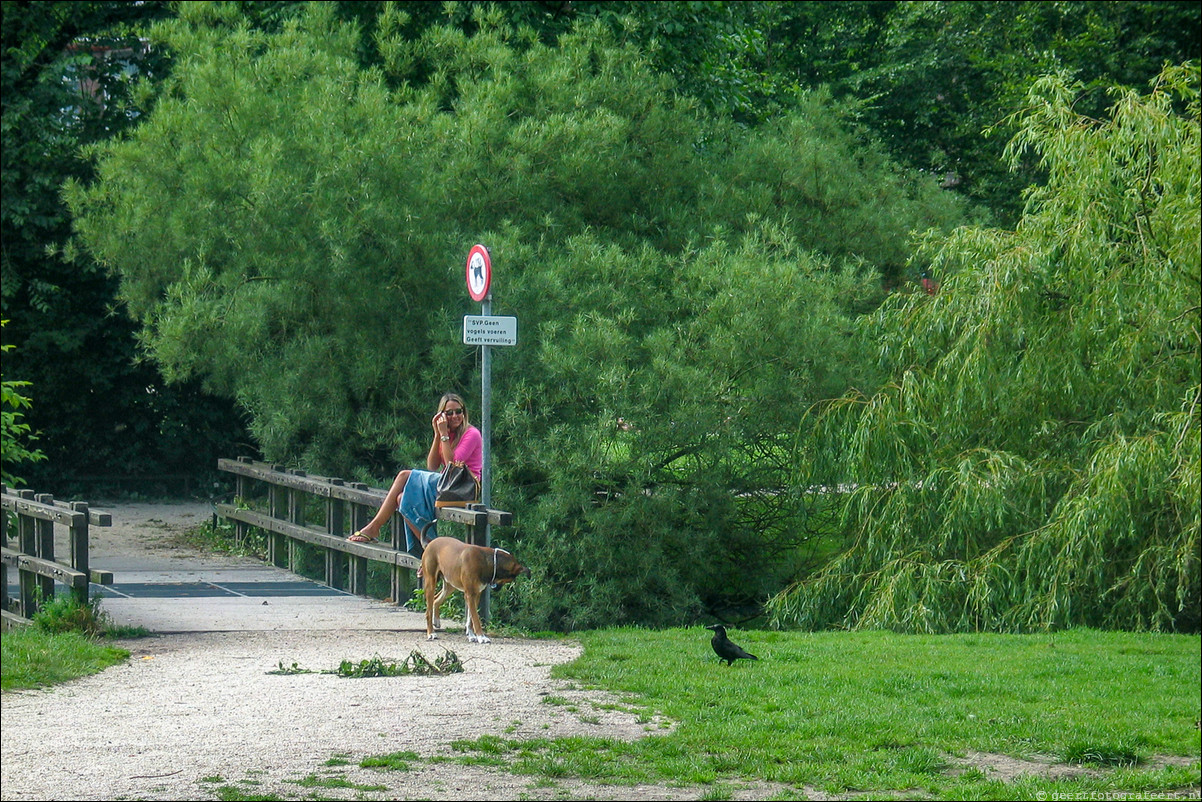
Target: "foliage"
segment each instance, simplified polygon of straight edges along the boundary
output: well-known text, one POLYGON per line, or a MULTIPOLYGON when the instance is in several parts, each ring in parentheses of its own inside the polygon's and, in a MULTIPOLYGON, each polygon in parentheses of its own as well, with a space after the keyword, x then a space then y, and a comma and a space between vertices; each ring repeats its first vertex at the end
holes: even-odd
MULTIPOLYGON (((465 604, 462 593, 451 593, 444 601, 439 613, 444 617, 462 621, 465 615, 465 604)), ((424 615, 426 608, 424 586, 420 583, 412 592, 409 599, 405 601, 403 605, 406 609, 424 615)))
MULTIPOLYGON (((27 422, 23 421, 24 414, 18 410, 31 408, 31 399, 21 394, 21 388, 29 386, 31 382, 14 380, 0 381, 0 447, 4 466, 0 473, 3 483, 8 487, 14 487, 22 484, 23 480, 8 471, 8 466, 42 460, 46 457, 40 450, 30 449, 29 444, 38 439, 27 422)), ((16 347, 5 343, 0 346, 0 351, 6 354, 16 347)), ((0 321, 1 327, 8 321, 0 321)))
MULTIPOLYGON (((268 533, 264 530, 250 526, 240 542, 237 537, 235 524, 225 519, 214 518, 188 530, 177 536, 178 541, 199 550, 215 551, 233 555, 254 557, 265 561, 268 557, 268 533)), ((249 509, 242 499, 238 498, 234 500, 239 509, 249 509)))
POLYGON ((199 378, 212 393, 237 396, 268 459, 329 473, 386 475, 424 456, 429 406, 438 388, 476 389, 476 352, 458 343, 459 316, 471 310, 462 291, 463 259, 471 242, 486 241, 498 268, 496 298, 523 322, 523 346, 496 358, 493 382, 498 502, 524 522, 520 552, 549 580, 538 598, 519 590, 497 608, 533 628, 586 626, 611 621, 680 622, 706 606, 762 600, 790 569, 780 558, 806 539, 806 500, 781 491, 789 474, 790 431, 805 406, 854 382, 868 382, 849 320, 879 301, 878 273, 905 264, 908 232, 933 226, 946 230, 966 219, 960 206, 930 180, 900 171, 845 124, 841 110, 819 93, 754 136, 702 113, 650 67, 646 54, 597 25, 573 27, 549 47, 500 23, 496 10, 475 15, 475 34, 434 26, 410 37, 397 7, 386 7, 371 39, 382 65, 366 71, 356 62, 366 44, 324 4, 314 4, 273 34, 255 28, 230 4, 189 3, 176 23, 156 29, 177 63, 144 124, 126 138, 95 149, 98 181, 68 189, 82 244, 122 276, 121 296, 143 325, 142 341, 170 379, 199 378), (754 556, 781 566, 744 583, 741 563, 754 556), (631 572, 631 548, 648 558, 631 572))
POLYGON ((90 637, 96 637, 104 634, 109 624, 109 617, 99 609, 99 597, 94 598, 83 605, 70 594, 58 594, 41 604, 32 619, 34 627, 51 634, 57 634, 74 631, 90 637))
MULTIPOLYGON (((869 45, 859 50, 860 68, 833 75, 837 92, 865 99, 864 122, 880 135, 890 153, 901 161, 945 177, 950 188, 982 201, 1010 226, 1022 211, 1021 191, 1031 183, 1042 183, 1043 176, 1034 161, 1008 166, 1003 152, 1010 130, 999 136, 992 130, 1018 106, 1033 82, 1043 75, 1065 69, 1089 89, 1078 97, 1078 111, 1089 116, 1103 113, 1107 85, 1139 86, 1154 78, 1164 65, 1202 57, 1197 31, 1202 23, 1202 10, 1196 2, 1161 2, 1062 3, 954 2, 893 3, 877 25, 872 25, 852 41, 869 45)), ((857 16, 856 9, 830 10, 844 25, 857 16)), ((845 68, 846 62, 835 58, 833 65, 845 68)))
MULTIPOLYGON (((1190 0, 1090 3, 996 1, 956 2, 827 1, 823 2, 671 2, 579 2, 551 7, 539 2, 506 2, 496 12, 552 42, 582 20, 596 20, 647 51, 655 70, 672 77, 680 89, 717 115, 753 129, 794 109, 807 92, 822 87, 853 105, 859 118, 896 160, 942 178, 949 190, 982 201, 1009 226, 1021 211, 1021 191, 1043 178, 1036 168, 1007 172, 1002 152, 1007 138, 986 133, 1018 105, 1033 81, 1043 74, 1066 68, 1093 90, 1083 99, 1085 113, 1101 113, 1105 85, 1142 85, 1165 65, 1202 57, 1202 43, 1196 33, 1202 23, 1202 7, 1190 0)), ((447 3, 445 21, 473 31, 473 11, 489 2, 447 3)), ((415 8, 411 25, 429 25, 433 20, 415 8)))
MULTIPOLYGON (((390 677, 412 675, 443 675, 464 672, 462 662, 455 652, 444 649, 443 654, 431 660, 418 650, 412 651, 407 659, 399 664, 387 662, 377 655, 372 658, 358 661, 343 660, 336 670, 319 672, 336 674, 345 678, 357 678, 390 677)), ((266 673, 276 675, 289 675, 318 673, 301 667, 295 662, 287 667, 281 660, 276 669, 266 673)))
POLYGON ((138 120, 142 111, 130 104, 137 80, 151 80, 168 68, 156 51, 144 49, 137 27, 167 13, 168 3, 75 2, 71 3, 5 3, 3 18, 3 135, 2 273, 0 307, 12 322, 4 334, 20 347, 5 359, 5 369, 35 383, 39 403, 28 411, 28 425, 41 433, 40 445, 48 460, 26 471, 31 486, 63 494, 72 483, 97 474, 196 475, 214 468, 217 455, 232 456, 242 423, 229 405, 201 395, 196 385, 165 386, 155 366, 138 362, 133 325, 115 298, 117 282, 90 259, 63 249, 70 236, 71 218, 58 190, 65 179, 90 177, 90 166, 78 157, 79 146, 116 136, 138 120))
POLYGON ((893 378, 880 393, 848 395, 822 409, 812 438, 799 435, 805 459, 798 479, 802 486, 856 483, 845 496, 843 531, 850 547, 818 575, 780 594, 770 606, 777 624, 820 627, 887 628, 919 632, 1057 629, 1074 625, 1192 631, 1199 629, 1199 162, 1198 65, 1166 69, 1149 94, 1117 89, 1108 119, 1085 118, 1073 110, 1082 86, 1053 75, 1038 83, 1016 121, 1019 132, 1009 149, 1012 162, 1035 157, 1050 176, 1046 187, 1031 189, 1023 218, 1014 231, 967 228, 927 243, 942 288, 938 295, 894 299, 876 319, 882 362, 893 378))
POLYGON ((1008 173, 1003 153, 1006 137, 988 132, 1020 103, 1033 81, 1044 74, 1065 68, 1091 89, 1079 101, 1083 114, 1101 114, 1107 85, 1139 86, 1152 79, 1164 65, 1202 57, 1198 31, 1202 21, 1202 8, 1195 2, 1017 3, 1003 2, 791 2, 606 4, 600 14, 625 12, 640 23, 630 36, 656 43, 656 68, 676 77, 683 89, 715 111, 756 126, 793 107, 805 90, 827 85, 834 96, 854 102, 860 118, 896 160, 941 177, 949 189, 980 201, 1009 224, 1020 214, 1022 189, 1044 178, 1033 163, 1008 173))
POLYGON ((848 310, 872 296, 867 282, 853 270, 833 273, 779 230, 764 230, 733 247, 722 241, 679 257, 650 252, 631 255, 584 236, 570 241, 561 253, 537 255, 503 242, 506 263, 522 266, 514 301, 534 346, 497 356, 496 374, 520 378, 504 382, 497 430, 506 449, 497 480, 521 515, 521 539, 513 551, 534 563, 536 579, 499 595, 496 610, 510 610, 521 627, 572 630, 621 620, 659 626, 699 612, 702 606, 753 604, 789 571, 788 553, 813 533, 807 524, 808 501, 786 491, 793 457, 788 431, 807 404, 852 382, 858 361, 848 310), (749 561, 765 567, 749 577, 743 568, 749 561))
POLYGON ((176 71, 188 84, 185 93, 171 85, 131 144, 117 145, 101 172, 106 197, 94 196, 95 211, 82 215, 80 229, 104 241, 97 250, 124 274, 123 295, 147 329, 146 343, 171 380, 201 375, 213 392, 236 396, 252 417, 252 431, 267 453, 346 463, 349 450, 381 448, 391 444, 404 417, 396 399, 423 396, 415 380, 424 355, 420 344, 434 298, 433 276, 424 244, 394 222, 407 216, 426 228, 436 223, 405 202, 406 184, 421 177, 421 169, 400 147, 404 122, 377 81, 357 74, 350 57, 356 45, 348 30, 326 38, 293 26, 275 38, 242 27, 223 43, 224 33, 201 15, 233 11, 189 3, 194 28, 178 27, 176 49, 197 48, 205 63, 186 62, 176 71), (413 337, 413 347, 373 364, 354 355, 413 337), (132 242, 94 222, 119 213, 132 242), (380 293, 396 287, 394 304, 380 305, 380 293), (135 221, 153 207, 155 222, 144 225, 135 221), (390 162, 406 171, 379 169, 390 162), (275 47, 259 54, 270 38, 275 47))
POLYGON ((412 651, 406 661, 400 665, 383 663, 378 657, 357 663, 343 660, 337 672, 340 676, 353 678, 366 677, 391 676, 414 674, 423 675, 441 675, 464 672, 462 663, 455 652, 444 649, 443 654, 432 660, 417 650, 412 651))
POLYGON ((38 591, 38 609, 32 619, 32 627, 52 635, 76 632, 87 637, 124 638, 144 637, 148 633, 144 628, 114 624, 112 618, 100 608, 101 598, 99 594, 82 603, 69 593, 60 593, 43 602, 38 591))
MULTIPOLYGON (((676 89, 744 132, 803 110, 813 90, 824 85, 901 161, 942 177, 956 191, 983 200, 1008 219, 1016 215, 1022 187, 1040 174, 1032 168, 1009 176, 999 166, 1004 137, 981 134, 1007 113, 1037 74, 1060 65, 1076 70, 1088 85, 1142 82, 1164 63, 1199 56, 1199 4, 1192 2, 1036 3, 754 2, 461 2, 327 3, 327 13, 364 31, 347 54, 363 69, 380 70, 389 89, 417 88, 447 73, 420 52, 445 24, 471 37, 501 21, 552 48, 582 26, 602 25, 620 42, 644 53, 649 70, 673 78, 676 89)), ((3 258, 0 311, 14 322, 9 338, 21 346, 8 367, 37 385, 41 401, 27 415, 49 460, 29 467, 30 484, 55 492, 121 465, 140 477, 194 476, 211 469, 216 457, 257 453, 234 406, 203 391, 200 382, 166 382, 135 344, 135 327, 117 296, 117 280, 66 244, 71 220, 58 190, 66 177, 90 180, 90 164, 76 157, 78 145, 119 137, 153 111, 157 85, 173 68, 169 49, 144 46, 146 25, 194 5, 159 2, 6 3, 3 21, 3 258), (80 93, 80 80, 97 91, 80 93)), ((204 18, 222 28, 236 11, 251 29, 276 36, 305 8, 304 2, 237 3, 204 18)), ((375 448, 375 467, 391 462, 392 440, 375 448)), ((869 257, 893 284, 898 262, 869 257)), ((837 243, 840 231, 821 224, 812 230, 837 243)), ((413 429, 409 420, 398 425, 398 438, 413 429)), ((378 403, 352 397, 352 405, 375 407, 378 403)), ((893 238, 894 248, 904 248, 905 232, 893 238)))

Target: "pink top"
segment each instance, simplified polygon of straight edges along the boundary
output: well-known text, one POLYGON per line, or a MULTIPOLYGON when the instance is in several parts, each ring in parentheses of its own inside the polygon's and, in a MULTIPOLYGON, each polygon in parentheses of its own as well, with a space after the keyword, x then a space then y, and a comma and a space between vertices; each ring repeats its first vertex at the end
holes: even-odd
POLYGON ((482 473, 483 456, 482 452, 483 445, 481 432, 475 426, 468 426, 456 445, 453 455, 453 461, 463 461, 476 478, 480 480, 482 473))

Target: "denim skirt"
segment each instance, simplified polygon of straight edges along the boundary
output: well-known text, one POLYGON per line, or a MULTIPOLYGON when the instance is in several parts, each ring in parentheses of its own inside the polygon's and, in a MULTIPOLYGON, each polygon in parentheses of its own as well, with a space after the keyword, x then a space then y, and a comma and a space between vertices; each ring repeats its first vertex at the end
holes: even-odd
MULTIPOLYGON (((435 521, 435 505, 437 486, 441 473, 414 469, 409 476, 399 502, 399 509, 403 517, 421 531, 423 527, 435 521)), ((406 525, 405 529, 407 549, 412 554, 416 548, 420 553, 420 543, 416 542, 412 532, 406 525)), ((438 537, 436 522, 427 532, 427 537, 431 539, 438 537)))

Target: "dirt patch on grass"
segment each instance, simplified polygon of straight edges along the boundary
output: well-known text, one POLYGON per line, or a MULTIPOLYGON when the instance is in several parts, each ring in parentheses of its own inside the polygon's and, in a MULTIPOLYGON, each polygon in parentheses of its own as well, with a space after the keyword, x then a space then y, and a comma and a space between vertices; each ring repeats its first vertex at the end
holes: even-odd
POLYGON ((1094 777, 1102 775, 1100 771, 1083 765, 1057 762, 1054 758, 1041 756, 1025 759, 999 754, 976 752, 970 752, 962 757, 948 757, 950 767, 947 773, 951 776, 959 776, 974 769, 980 771, 986 779, 1010 782, 1025 775, 1049 779, 1061 779, 1077 777, 1094 777))
MULTIPOLYGON (((1028 758, 1019 758, 1001 754, 970 751, 963 756, 951 756, 947 757, 949 768, 945 773, 955 778, 973 770, 980 771, 986 779, 1007 782, 1012 782, 1024 776, 1055 780, 1069 780, 1077 778, 1094 778, 1104 776, 1110 769, 1084 764, 1060 762, 1050 755, 1035 755, 1028 758)), ((1139 765, 1144 768, 1161 768, 1169 766, 1187 767, 1198 761, 1192 757, 1155 756, 1139 765)), ((1198 788, 1181 790, 1188 796, 1182 798, 1197 798, 1198 788)))

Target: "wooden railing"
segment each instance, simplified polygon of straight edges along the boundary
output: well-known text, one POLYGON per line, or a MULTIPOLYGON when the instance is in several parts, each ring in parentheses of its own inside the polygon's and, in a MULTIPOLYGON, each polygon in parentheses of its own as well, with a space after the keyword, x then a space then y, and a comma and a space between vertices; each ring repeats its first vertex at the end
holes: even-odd
POLYGON ((65 585, 81 604, 88 603, 90 583, 113 584, 112 572, 90 570, 89 562, 89 526, 112 526, 112 514, 89 509, 88 503, 76 501, 68 503, 55 501, 50 494, 37 494, 31 490, 12 491, 0 485, 3 512, 0 516, 0 531, 3 543, 0 582, 3 586, 1 603, 4 627, 27 625, 41 604, 54 598, 56 581, 65 585), (56 561, 54 528, 56 524, 68 527, 69 564, 56 561), (11 599, 8 594, 8 571, 10 567, 17 569, 19 577, 19 598, 11 599), (8 527, 10 514, 15 518, 16 548, 8 548, 8 527))
MULTIPOLYGON (((216 515, 234 523, 236 541, 243 542, 252 526, 267 534, 267 560, 277 566, 297 571, 301 544, 320 550, 325 575, 318 579, 329 586, 367 597, 368 564, 374 562, 387 566, 390 574, 390 598, 401 606, 411 597, 421 559, 407 552, 403 520, 399 513, 392 516, 388 529, 376 543, 354 543, 345 538, 371 521, 387 495, 387 490, 314 474, 241 458, 218 460, 218 470, 235 475, 237 504, 217 504, 216 515), (260 498, 259 509, 251 509, 250 499, 260 498), (322 524, 307 522, 320 517, 322 524)), ((437 520, 463 524, 467 529, 465 541, 486 546, 490 525, 513 525, 513 514, 472 504, 469 508, 438 508, 437 520)), ((482 602, 480 614, 485 618, 487 610, 482 602)))

